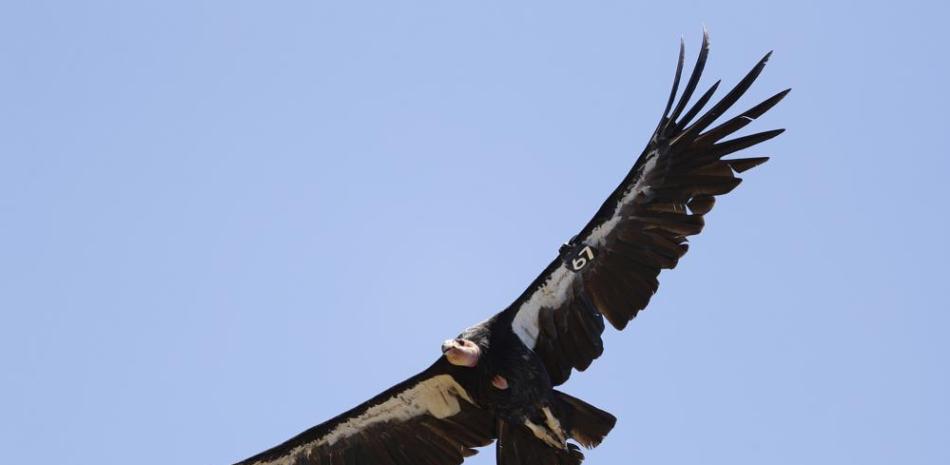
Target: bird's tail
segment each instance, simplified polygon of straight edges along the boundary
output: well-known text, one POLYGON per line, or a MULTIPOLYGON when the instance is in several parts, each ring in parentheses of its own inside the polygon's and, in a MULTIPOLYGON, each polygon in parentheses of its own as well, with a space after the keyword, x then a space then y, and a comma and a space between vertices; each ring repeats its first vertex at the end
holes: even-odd
POLYGON ((598 446, 615 424, 616 418, 610 414, 576 398, 555 390, 553 405, 541 409, 536 418, 526 418, 523 424, 512 423, 500 418, 497 425, 496 460, 498 465, 580 465, 584 458, 578 446, 566 440, 572 439, 585 448, 592 448, 598 446))
POLYGON ((616 418, 611 414, 574 397, 554 389, 555 399, 558 404, 559 418, 569 436, 586 448, 596 447, 612 429, 616 422, 616 418))
POLYGON ((526 426, 499 419, 497 424, 496 465, 580 465, 584 458, 577 445, 564 442, 557 448, 540 438, 526 426))

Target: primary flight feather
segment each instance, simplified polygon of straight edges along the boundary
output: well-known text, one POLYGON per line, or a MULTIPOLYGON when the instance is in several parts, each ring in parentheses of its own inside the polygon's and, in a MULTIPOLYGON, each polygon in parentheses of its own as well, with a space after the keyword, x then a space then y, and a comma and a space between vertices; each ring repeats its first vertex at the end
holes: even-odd
POLYGON ((584 371, 604 350, 601 337, 605 319, 619 331, 647 305, 657 288, 660 269, 672 269, 688 249, 687 237, 700 232, 717 196, 731 192, 741 181, 735 175, 767 161, 765 157, 723 159, 729 155, 779 135, 780 129, 725 140, 774 106, 789 92, 785 90, 711 129, 712 124, 744 94, 766 65, 768 54, 731 90, 707 111, 701 113, 719 85, 718 81, 688 107, 700 79, 709 51, 708 35, 704 34, 701 51, 681 95, 677 98, 684 62, 684 48, 682 44, 672 90, 657 128, 629 173, 578 234, 562 246, 553 261, 508 308, 442 344, 442 356, 428 368, 360 405, 236 465, 456 465, 494 440, 498 465, 579 465, 583 458, 578 446, 597 447, 617 421, 612 415, 553 388, 567 381, 573 370, 584 371))

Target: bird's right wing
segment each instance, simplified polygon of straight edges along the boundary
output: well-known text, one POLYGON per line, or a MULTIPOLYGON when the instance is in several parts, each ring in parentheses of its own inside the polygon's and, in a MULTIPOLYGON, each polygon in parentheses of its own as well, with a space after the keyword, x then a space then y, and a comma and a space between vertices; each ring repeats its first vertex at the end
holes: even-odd
POLYGON ((516 301, 503 313, 510 318, 512 329, 526 346, 534 350, 543 361, 555 385, 565 382, 573 369, 584 370, 604 351, 601 336, 605 318, 620 331, 646 305, 658 287, 657 277, 661 270, 673 268, 687 250, 687 237, 700 233, 704 224, 704 215, 712 209, 716 196, 728 193, 742 181, 735 175, 767 161, 765 157, 730 159, 722 158, 781 134, 782 130, 767 131, 731 139, 726 139, 763 114, 782 99, 788 91, 783 91, 715 127, 709 127, 744 94, 765 66, 768 54, 730 91, 705 113, 700 113, 718 86, 718 81, 687 110, 687 105, 699 81, 708 54, 708 37, 704 36, 703 45, 695 67, 678 102, 676 98, 684 61, 682 45, 672 91, 660 122, 645 149, 625 178, 577 236, 562 248, 561 252, 516 301))
POLYGON ((459 465, 466 457, 477 453, 473 448, 489 445, 495 437, 493 418, 491 414, 475 405, 470 395, 459 381, 457 368, 450 366, 443 357, 426 370, 376 396, 370 400, 273 448, 240 462, 235 465, 459 465))

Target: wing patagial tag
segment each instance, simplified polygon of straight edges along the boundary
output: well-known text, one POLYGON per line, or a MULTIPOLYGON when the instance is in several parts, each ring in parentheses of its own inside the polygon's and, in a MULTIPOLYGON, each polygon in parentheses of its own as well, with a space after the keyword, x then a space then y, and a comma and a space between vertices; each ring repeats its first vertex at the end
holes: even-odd
POLYGON ((570 248, 565 248, 562 254, 562 260, 570 271, 574 272, 578 272, 587 266, 595 259, 596 255, 595 249, 592 246, 582 243, 570 248))

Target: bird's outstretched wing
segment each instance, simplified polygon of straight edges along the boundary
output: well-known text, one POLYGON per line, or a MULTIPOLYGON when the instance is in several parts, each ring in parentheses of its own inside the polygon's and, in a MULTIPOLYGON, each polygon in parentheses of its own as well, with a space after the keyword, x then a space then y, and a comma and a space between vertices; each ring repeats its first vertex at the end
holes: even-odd
POLYGON ((628 174, 577 236, 562 247, 559 255, 505 312, 519 338, 541 357, 554 383, 559 385, 568 379, 572 369, 584 370, 604 351, 601 336, 604 329, 603 316, 619 331, 647 304, 658 287, 657 277, 661 269, 672 269, 688 248, 687 237, 699 233, 704 225, 703 216, 712 209, 716 196, 728 193, 741 182, 735 175, 767 161, 766 157, 729 159, 723 157, 774 137, 784 130, 775 130, 724 140, 763 114, 781 100, 789 90, 785 90, 713 128, 707 129, 744 94, 763 69, 770 54, 765 56, 732 90, 704 113, 700 114, 720 83, 715 83, 687 110, 686 106, 695 91, 708 55, 708 36, 704 35, 702 48, 682 95, 676 99, 684 62, 684 48, 682 43, 672 91, 662 117, 648 144, 628 174))
POLYGON ((493 416, 474 404, 459 375, 466 376, 442 358, 426 370, 396 385, 366 402, 275 447, 236 464, 242 465, 459 465, 466 456, 475 454, 474 448, 488 445, 495 439, 493 416))

